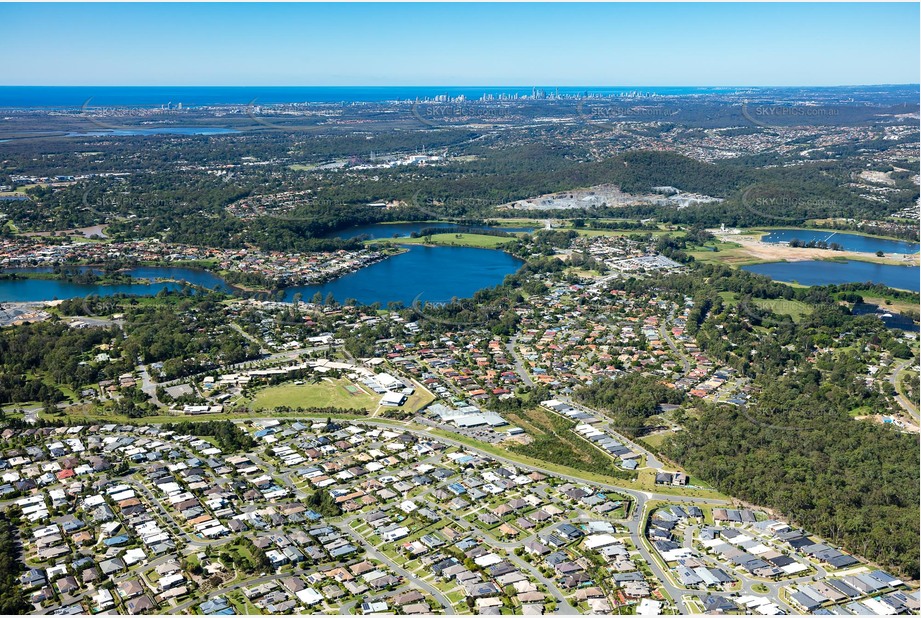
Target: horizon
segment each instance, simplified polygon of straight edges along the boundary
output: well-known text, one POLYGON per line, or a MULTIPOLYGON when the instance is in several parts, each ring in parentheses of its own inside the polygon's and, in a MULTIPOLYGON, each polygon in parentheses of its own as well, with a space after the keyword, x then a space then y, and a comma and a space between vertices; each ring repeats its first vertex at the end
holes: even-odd
POLYGON ((921 86, 921 82, 894 82, 890 83, 846 83, 830 85, 790 84, 607 84, 588 84, 560 85, 540 83, 487 85, 483 84, 407 84, 400 83, 382 84, 196 84, 0 84, 0 88, 383 88, 485 88, 489 89, 510 88, 562 88, 569 89, 592 88, 785 88, 833 89, 838 88, 875 87, 898 87, 921 86))

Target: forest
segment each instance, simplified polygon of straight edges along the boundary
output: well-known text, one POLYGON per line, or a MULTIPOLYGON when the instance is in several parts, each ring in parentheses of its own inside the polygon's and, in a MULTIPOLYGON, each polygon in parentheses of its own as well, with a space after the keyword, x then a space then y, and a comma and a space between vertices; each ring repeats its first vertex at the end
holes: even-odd
POLYGON ((99 346, 110 345, 118 339, 117 329, 107 328, 75 329, 60 321, 48 321, 39 323, 23 325, 13 329, 0 329, 0 403, 36 402, 55 403, 64 400, 65 396, 57 385, 63 385, 73 389, 116 377, 132 367, 120 360, 117 352, 111 351, 110 355, 115 361, 103 363, 92 362, 89 353, 99 346))
POLYGON ((720 267, 694 265, 690 274, 662 276, 657 286, 696 299, 688 328, 695 331, 701 349, 754 379, 758 392, 745 407, 699 403, 680 420, 686 429, 666 440, 661 452, 728 494, 783 512, 793 522, 907 577, 918 578, 917 530, 919 525, 919 456, 916 437, 870 420, 855 421, 854 415, 888 412, 890 389, 869 388, 862 379, 868 362, 856 354, 839 351, 846 347, 905 358, 912 356, 899 331, 888 330, 878 318, 853 315, 835 300, 840 288, 790 288, 741 271, 720 267), (746 300, 755 298, 793 298, 810 304, 813 311, 796 324, 789 316, 774 314, 746 300), (738 303, 725 303, 718 292, 734 291, 741 297, 738 303))
POLYGON ((219 421, 198 421, 194 422, 188 421, 164 424, 163 429, 180 433, 202 437, 214 437, 218 447, 225 453, 233 453, 252 449, 256 444, 255 440, 245 431, 236 426, 233 422, 226 420, 219 421))
POLYGON ((917 536, 919 526, 918 457, 917 439, 886 426, 856 421, 848 415, 852 403, 846 393, 823 382, 817 373, 780 380, 764 389, 757 404, 742 410, 729 406, 700 406, 699 416, 687 418, 684 429, 663 444, 663 453, 727 494, 780 511, 792 522, 883 566, 896 569, 901 576, 916 579, 919 571, 917 536))
POLYGON ((659 404, 681 404, 685 398, 684 392, 664 386, 659 378, 638 373, 629 373, 616 379, 599 379, 574 391, 574 397, 589 406, 603 411, 612 418, 618 430, 630 436, 636 436, 642 433, 647 418, 659 413, 659 404))
MULTIPOLYGON (((507 137, 472 142, 463 148, 471 155, 426 167, 406 166, 368 170, 347 167, 334 171, 295 172, 280 160, 264 167, 244 168, 220 175, 192 167, 158 166, 150 172, 132 163, 121 176, 85 178, 69 186, 28 188, 31 199, 5 202, 1 209, 22 230, 64 230, 97 223, 108 223, 107 235, 115 239, 158 238, 168 242, 238 249, 252 244, 266 250, 309 251, 355 248, 358 241, 332 238, 337 231, 354 225, 391 221, 451 220, 471 223, 499 215, 533 217, 534 211, 497 210, 497 205, 548 193, 612 183, 628 193, 648 196, 654 187, 675 185, 682 191, 699 193, 723 200, 682 208, 662 198, 631 206, 612 205, 568 211, 566 215, 583 221, 602 217, 649 219, 679 224, 751 226, 777 224, 800 225, 811 219, 843 218, 876 219, 914 204, 920 193, 909 177, 893 176, 895 184, 883 204, 863 198, 850 184, 854 164, 845 160, 809 161, 797 166, 753 165, 736 158, 709 164, 671 152, 644 150, 617 153, 594 161, 578 142, 549 133, 520 140, 507 137), (228 207, 243 200, 277 196, 286 206, 283 211, 266 210, 246 220, 232 215, 228 207), (403 205, 384 208, 370 205, 381 201, 403 205)), ((215 148, 229 148, 243 138, 214 138, 215 148)), ((176 146, 169 142, 151 142, 151 149, 169 152, 176 146)), ((317 137, 300 136, 305 145, 318 143, 317 137)))
POLYGON ((124 325, 125 339, 122 344, 127 358, 139 358, 142 363, 163 363, 151 371, 162 381, 186 376, 223 365, 231 365, 260 356, 259 348, 236 331, 228 327, 222 318, 217 304, 220 296, 211 294, 188 296, 163 291, 158 296, 165 299, 172 296, 177 302, 154 305, 129 306, 126 312, 124 325))

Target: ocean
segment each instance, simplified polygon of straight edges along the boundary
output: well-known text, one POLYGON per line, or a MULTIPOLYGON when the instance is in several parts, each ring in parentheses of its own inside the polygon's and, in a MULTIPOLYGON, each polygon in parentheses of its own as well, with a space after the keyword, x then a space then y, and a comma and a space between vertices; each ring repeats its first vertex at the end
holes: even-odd
MULTIPOLYGON (((478 100, 484 95, 526 96, 532 94, 532 87, 424 86, 294 86, 290 87, 242 86, 227 87, 202 86, 0 86, 0 107, 13 108, 78 108, 88 103, 94 107, 117 106, 121 107, 175 105, 181 102, 184 106, 308 103, 374 102, 385 101, 410 101, 432 99, 442 94, 452 98, 463 95, 469 100, 478 100)), ((687 87, 588 86, 584 87, 539 87, 549 96, 557 93, 570 96, 614 96, 633 93, 645 95, 678 96, 749 92, 750 88, 687 87)))

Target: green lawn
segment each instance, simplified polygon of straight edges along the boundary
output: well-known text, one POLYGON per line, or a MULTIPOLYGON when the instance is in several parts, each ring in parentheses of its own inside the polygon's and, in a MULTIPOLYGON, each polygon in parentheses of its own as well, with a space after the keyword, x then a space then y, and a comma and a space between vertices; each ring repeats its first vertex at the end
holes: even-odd
POLYGON ((377 408, 379 398, 369 395, 345 378, 338 379, 323 379, 317 383, 309 383, 301 385, 287 384, 265 388, 257 393, 252 401, 252 408, 259 410, 285 406, 293 408, 300 407, 308 408, 313 407, 334 407, 352 409, 361 409, 372 411, 377 408), (357 389, 354 394, 349 392, 346 387, 357 389))
POLYGON ((414 394, 409 396, 406 403, 397 410, 409 410, 416 411, 425 407, 435 400, 435 397, 427 390, 414 381, 413 386, 415 390, 414 394))
POLYGON ((739 244, 728 242, 713 241, 706 244, 706 247, 716 248, 717 252, 709 249, 698 248, 687 251, 688 255, 692 256, 696 261, 707 264, 723 264, 731 266, 743 266, 761 263, 768 261, 754 257, 744 248, 739 244))
POLYGON ((664 431, 658 433, 640 438, 639 441, 646 444, 654 449, 658 449, 666 439, 676 432, 670 431, 664 431))
POLYGON ((812 312, 812 308, 807 304, 797 300, 775 299, 753 299, 753 302, 761 308, 766 309, 778 314, 783 314, 790 315, 795 322, 801 321, 804 316, 808 315, 812 312))
POLYGON ((448 246, 461 246, 479 248, 486 248, 493 249, 501 247, 513 241, 513 238, 481 234, 469 234, 461 233, 459 234, 449 233, 443 234, 435 234, 427 237, 409 238, 402 238, 397 240, 401 244, 426 244, 448 246))

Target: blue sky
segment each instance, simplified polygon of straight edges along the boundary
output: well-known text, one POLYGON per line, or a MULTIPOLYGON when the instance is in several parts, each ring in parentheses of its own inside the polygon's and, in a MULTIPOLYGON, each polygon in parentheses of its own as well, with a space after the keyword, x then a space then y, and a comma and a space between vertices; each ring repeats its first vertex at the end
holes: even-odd
POLYGON ((667 86, 702 85, 831 85, 917 83, 919 74, 919 3, 699 4, 168 4, 0 4, 4 60, 0 64, 0 84, 7 85, 623 85, 667 86))

